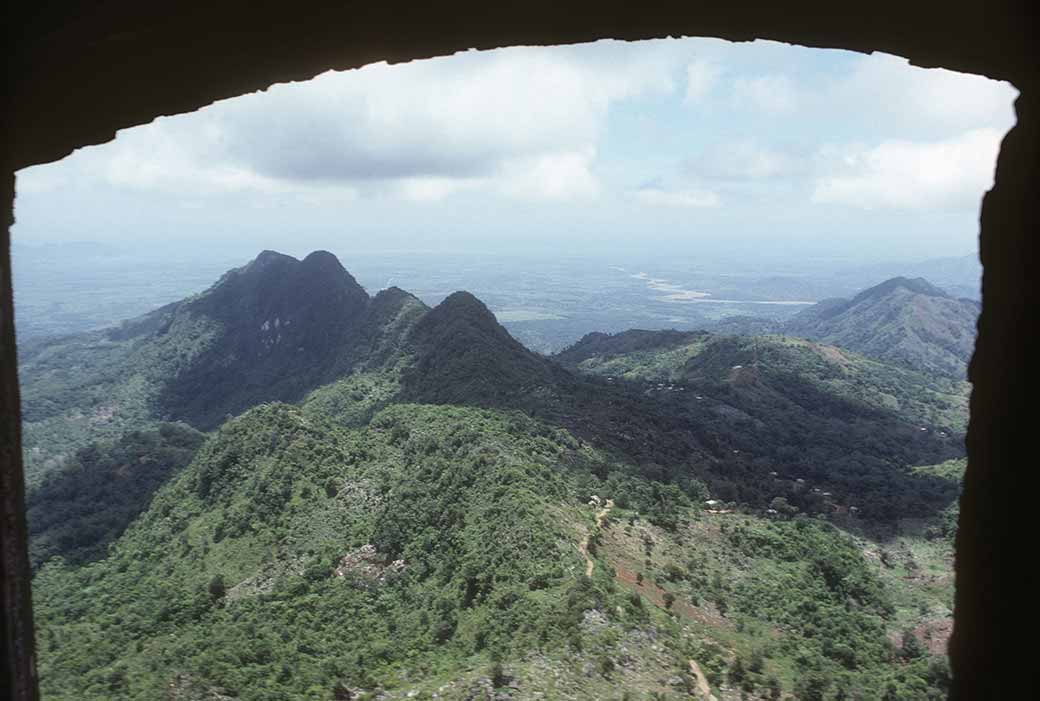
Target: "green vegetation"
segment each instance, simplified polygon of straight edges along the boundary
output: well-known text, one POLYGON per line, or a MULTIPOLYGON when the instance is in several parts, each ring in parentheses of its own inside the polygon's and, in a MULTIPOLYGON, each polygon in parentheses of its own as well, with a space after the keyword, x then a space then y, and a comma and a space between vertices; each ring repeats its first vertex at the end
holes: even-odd
POLYGON ((963 454, 963 429, 966 422, 967 384, 888 365, 832 347, 780 336, 754 337, 709 336, 703 333, 628 332, 611 336, 595 333, 558 356, 562 364, 606 380, 608 385, 654 398, 657 406, 649 412, 677 418, 716 459, 704 465, 698 475, 719 500, 766 507, 779 497, 802 512, 829 514, 855 507, 859 518, 886 525, 908 516, 927 516, 945 509, 957 496, 956 484, 911 467, 963 454))
POLYGON ((107 553, 107 548, 148 505, 153 494, 174 474, 188 464, 204 437, 189 427, 177 424, 160 424, 155 430, 129 432, 113 443, 93 444, 81 450, 59 470, 50 473, 38 487, 29 494, 27 509, 33 568, 54 557, 60 557, 70 564, 78 564, 98 559, 107 553))
POLYGON ((432 311, 396 287, 369 298, 328 253, 297 261, 268 251, 204 293, 108 331, 41 344, 25 356, 26 436, 34 471, 29 501, 42 689, 52 699, 240 698, 244 699, 475 698, 500 692, 516 698, 657 698, 690 696, 708 684, 718 698, 942 698, 949 675, 940 656, 953 598, 948 574, 963 452, 965 385, 799 339, 660 332, 593 334, 553 360, 528 352, 473 295, 457 292, 432 311))
POLYGON ((211 430, 228 418, 266 400, 301 400, 311 391, 356 370, 393 364, 403 345, 403 338, 427 308, 412 296, 393 287, 370 298, 330 254, 315 253, 301 261, 267 251, 249 265, 230 271, 206 292, 159 309, 113 329, 37 343, 23 353, 20 368, 27 481, 32 486, 74 454, 94 441, 118 439, 124 432, 152 427, 159 421, 180 420, 200 430, 211 430))
POLYGON ((516 414, 498 414, 463 408, 398 405, 378 413, 366 430, 342 429, 286 405, 265 405, 227 423, 203 448, 190 467, 157 494, 148 511, 117 541, 108 558, 81 568, 53 559, 36 576, 43 687, 49 698, 155 698, 175 674, 205 680, 244 698, 329 697, 338 683, 352 687, 395 686, 400 665, 420 666, 423 676, 457 669, 457 660, 561 645, 578 638, 582 611, 600 605, 606 593, 585 581, 568 521, 576 519, 579 483, 566 466, 601 459, 566 434, 516 414), (375 546, 378 573, 344 564, 367 543, 375 546))
POLYGON ((817 519, 771 520, 744 514, 702 515, 673 530, 657 528, 632 514, 619 513, 602 539, 598 555, 616 569, 620 584, 670 613, 678 627, 686 656, 697 661, 714 685, 723 681, 745 692, 768 698, 774 688, 801 696, 816 688, 828 698, 882 698, 890 686, 903 698, 943 698, 949 675, 942 658, 930 655, 914 634, 903 642, 895 632, 918 621, 899 617, 898 604, 907 588, 896 579, 881 577, 865 549, 870 546, 817 519))
POLYGON ((770 373, 772 379, 788 381, 872 408, 896 413, 906 420, 925 424, 934 429, 961 434, 966 430, 969 385, 965 382, 882 363, 844 349, 780 335, 744 337, 712 336, 703 332, 653 332, 631 331, 611 336, 593 333, 557 357, 565 364, 586 373, 632 381, 678 383, 717 383, 742 379, 733 370, 747 368, 770 373))
MULTIPOLYGON (((343 428, 339 417, 276 404, 260 406, 222 427, 101 560, 84 567, 53 559, 39 571, 35 584, 41 644, 41 677, 47 698, 155 698, 171 683, 204 686, 244 699, 333 698, 336 689, 427 689, 457 681, 460 699, 485 659, 499 660, 505 674, 534 689, 535 663, 565 668, 568 655, 587 661, 604 681, 644 684, 625 640, 655 635, 664 651, 654 664, 677 670, 697 655, 719 677, 726 668, 752 688, 767 688, 771 673, 789 690, 810 669, 829 685, 872 690, 892 680, 913 699, 929 664, 924 655, 913 669, 887 673, 896 653, 885 640, 886 620, 894 615, 890 599, 860 552, 834 528, 814 521, 770 522, 746 518, 706 539, 713 522, 699 518, 682 491, 630 476, 631 468, 620 464, 603 480, 580 466, 608 462, 609 458, 569 434, 522 415, 446 406, 394 405, 376 414, 366 428, 343 428), (667 588, 660 601, 632 599, 626 581, 609 576, 627 518, 652 536, 636 546, 653 553, 648 578, 667 588), (594 553, 600 565, 588 581, 576 547, 582 532, 590 528, 591 509, 581 506, 591 492, 625 504, 605 522, 594 553), (690 600, 726 614, 719 630, 683 624, 690 600), (723 651, 711 656, 712 639, 746 652, 746 670, 734 672, 723 651), (766 644, 762 625, 777 626, 782 635, 766 644), (729 620, 744 621, 745 634, 733 634, 729 620), (668 518, 638 519, 656 507, 668 518)), ((590 688, 581 678, 559 682, 590 688)))

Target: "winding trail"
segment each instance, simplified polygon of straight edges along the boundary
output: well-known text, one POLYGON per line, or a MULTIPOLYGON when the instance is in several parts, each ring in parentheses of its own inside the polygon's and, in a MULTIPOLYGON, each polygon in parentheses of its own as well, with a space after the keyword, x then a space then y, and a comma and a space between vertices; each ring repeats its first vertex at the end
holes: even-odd
MULTIPOLYGON (((591 538, 602 529, 603 525, 614 506, 614 500, 607 499, 602 508, 597 511, 595 519, 595 527, 589 531, 578 546, 579 550, 586 562, 586 578, 592 578, 596 562, 589 556, 588 548, 591 538)), ((695 660, 689 658, 688 663, 689 672, 696 682, 697 697, 705 701, 717 701, 717 697, 712 694, 707 678, 695 660)), ((637 591, 641 590, 645 585, 632 575, 629 582, 637 591)), ((623 576, 623 571, 619 567, 614 576, 622 581, 629 581, 623 576)), ((664 600, 654 602, 663 608, 667 608, 662 601, 664 600)), ((690 614, 694 612, 693 608, 688 607, 690 614)), ((660 588, 651 583, 656 590, 660 588)), ((699 615, 691 617, 700 619, 699 615)))
POLYGON ((602 509, 597 512, 595 528, 587 534, 578 547, 586 562, 586 577, 591 578, 594 570, 595 564, 588 552, 588 544, 593 534, 598 531, 614 506, 614 501, 611 499, 607 499, 602 509))
POLYGON ((717 701, 716 697, 711 692, 710 687, 707 682, 706 678, 696 661, 689 659, 689 670, 691 675, 696 679, 697 685, 697 690, 701 698, 705 701, 717 701))

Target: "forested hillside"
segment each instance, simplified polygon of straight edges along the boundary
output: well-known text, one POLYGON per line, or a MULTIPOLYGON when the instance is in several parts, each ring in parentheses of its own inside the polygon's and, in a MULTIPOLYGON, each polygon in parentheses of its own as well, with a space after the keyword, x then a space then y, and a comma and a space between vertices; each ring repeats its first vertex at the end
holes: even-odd
POLYGON ((849 300, 827 300, 805 310, 785 323, 784 329, 786 333, 810 338, 919 370, 963 379, 974 345, 976 321, 981 307, 976 300, 955 298, 921 278, 909 279, 900 277, 891 279, 864 291, 849 300))
POLYGON ((934 513, 953 499, 949 484, 911 471, 913 465, 936 463, 962 454, 967 415, 968 384, 883 364, 837 348, 782 336, 732 337, 693 333, 632 331, 610 336, 593 333, 556 357, 562 364, 655 399, 661 410, 684 421, 708 445, 713 446, 720 460, 701 476, 723 500, 763 505, 778 497, 797 501, 803 510, 822 512, 854 506, 860 515, 884 523, 904 516, 934 513), (818 486, 817 493, 789 488, 792 480, 810 481, 818 486))
POLYGON ((179 420, 202 430, 212 429, 229 417, 265 400, 300 400, 307 392, 369 363, 381 366, 400 350, 401 337, 427 308, 417 299, 393 287, 370 298, 331 254, 316 251, 302 261, 267 250, 247 265, 230 271, 206 292, 127 322, 117 328, 34 344, 22 357, 23 425, 28 481, 33 484, 78 449, 99 438, 117 438, 126 431, 150 427, 160 421, 179 420))
POLYGON ((941 650, 953 601, 948 562, 966 415, 967 385, 801 339, 664 332, 593 334, 553 359, 532 353, 514 340, 479 299, 459 291, 431 310, 396 287, 370 298, 330 254, 315 253, 301 261, 267 251, 205 292, 109 331, 57 340, 34 349, 24 364, 27 449, 35 471, 29 497, 42 686, 46 699, 675 698, 942 698, 948 676, 941 650))

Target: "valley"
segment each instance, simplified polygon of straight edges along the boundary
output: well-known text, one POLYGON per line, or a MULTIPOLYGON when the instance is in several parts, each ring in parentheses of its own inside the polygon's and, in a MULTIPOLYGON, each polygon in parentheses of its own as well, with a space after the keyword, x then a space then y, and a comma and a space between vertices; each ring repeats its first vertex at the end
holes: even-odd
MULTIPOLYGON (((387 285, 373 295, 331 253, 319 251, 300 259, 267 250, 204 290, 109 328, 26 341, 20 360, 41 688, 48 699, 536 699, 785 698, 940 699, 950 682, 944 652, 952 618, 952 555, 970 387, 963 377, 975 321, 971 304, 908 278, 894 278, 834 302, 764 307, 805 309, 792 317, 731 317, 724 331, 695 316, 663 329, 673 316, 631 331, 658 312, 643 296, 615 298, 607 324, 543 355, 517 339, 519 325, 570 323, 576 305, 594 309, 589 290, 551 308, 532 295, 496 319, 496 301, 449 289, 436 298, 387 285), (624 304, 644 311, 626 318, 624 304)), ((605 267, 602 279, 645 286, 644 281, 605 267)), ((702 287, 691 282, 652 293, 683 296, 702 287)), ((400 271, 379 278, 407 285, 400 271)))

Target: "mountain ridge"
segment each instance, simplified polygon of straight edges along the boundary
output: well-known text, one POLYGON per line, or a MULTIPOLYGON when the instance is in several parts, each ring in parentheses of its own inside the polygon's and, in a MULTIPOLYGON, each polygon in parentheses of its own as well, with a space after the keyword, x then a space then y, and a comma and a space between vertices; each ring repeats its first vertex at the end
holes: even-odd
POLYGON ((847 300, 827 300, 796 315, 783 325, 784 332, 817 340, 918 369, 958 377, 966 376, 967 364, 974 347, 975 325, 980 306, 972 300, 955 298, 922 278, 908 278, 896 277, 867 289, 847 300))
POLYGON ((771 334, 793 335, 849 349, 880 360, 897 363, 905 367, 960 379, 966 376, 968 361, 973 353, 977 318, 982 306, 976 300, 954 296, 923 278, 894 277, 863 290, 849 298, 830 298, 821 300, 783 322, 749 317, 722 319, 711 327, 715 331, 742 335, 771 334))
POLYGON ((947 607, 947 588, 887 576, 878 566, 906 516, 942 524, 956 495, 955 466, 917 470, 964 454, 957 419, 963 386, 802 339, 643 331, 590 335, 560 356, 546 359, 518 343, 475 295, 457 291, 432 309, 397 287, 368 296, 334 258, 265 253, 222 277, 214 288, 124 326, 122 334, 94 333, 45 346, 25 367, 27 453, 87 438, 95 442, 58 462, 30 494, 42 688, 54 699, 240 698, 244 700, 399 698, 608 698, 625 691, 692 694, 696 683, 809 698, 812 689, 869 690, 922 700, 924 685, 945 679, 906 627, 947 607), (172 409, 209 432, 159 421, 172 409))

